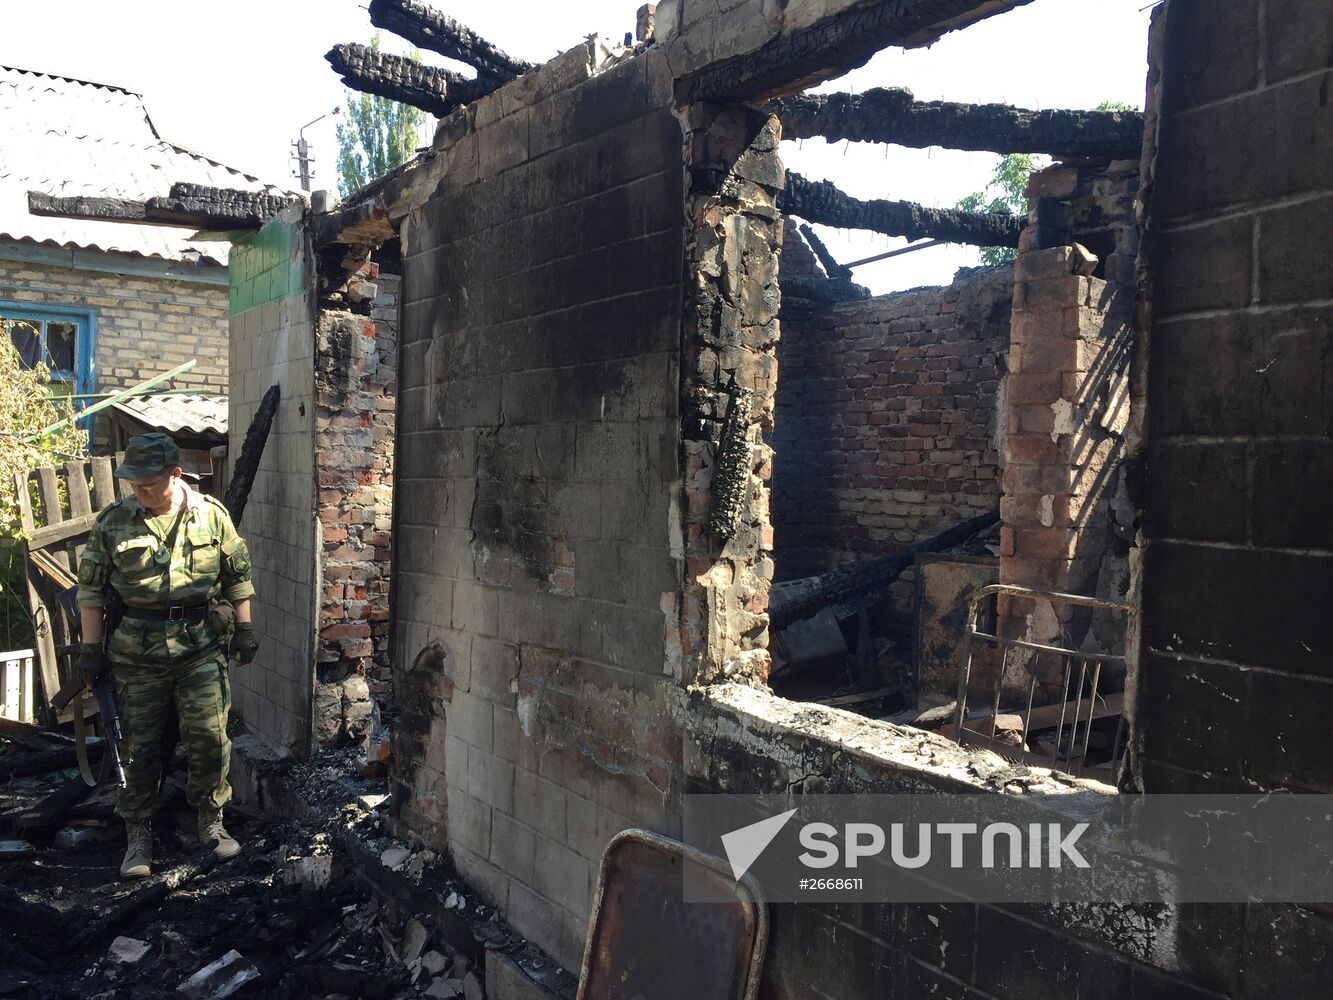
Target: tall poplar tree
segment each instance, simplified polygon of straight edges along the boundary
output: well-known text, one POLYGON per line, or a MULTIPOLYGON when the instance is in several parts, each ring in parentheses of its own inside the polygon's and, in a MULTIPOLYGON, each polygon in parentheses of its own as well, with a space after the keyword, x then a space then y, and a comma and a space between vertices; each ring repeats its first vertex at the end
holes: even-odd
MULTIPOLYGON (((342 121, 337 124, 339 191, 344 198, 407 162, 416 152, 419 131, 427 115, 420 109, 382 97, 348 90, 342 121)), ((371 47, 378 50, 381 36, 377 32, 371 39, 371 47)), ((412 52, 412 59, 419 59, 419 53, 412 52)))

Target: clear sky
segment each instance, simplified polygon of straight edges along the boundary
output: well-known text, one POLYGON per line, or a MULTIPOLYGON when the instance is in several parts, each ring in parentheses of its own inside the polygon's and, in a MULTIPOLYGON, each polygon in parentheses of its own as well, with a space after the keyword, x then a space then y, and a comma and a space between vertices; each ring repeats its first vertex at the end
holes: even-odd
MULTIPOLYGON (((209 3, 174 0, 45 0, 4 3, 0 64, 121 86, 142 93, 161 136, 275 184, 293 187, 291 146, 301 125, 343 103, 345 90, 322 56, 335 42, 368 41, 373 29, 361 0, 231 0, 209 3)), ((1035 0, 1031 4, 949 35, 927 50, 882 52, 865 67, 819 89, 861 91, 876 86, 906 86, 922 100, 1001 101, 1032 107, 1090 107, 1110 99, 1141 107, 1145 86, 1148 0, 1035 0)), ((858 197, 902 198, 945 207, 984 185, 998 158, 992 155, 807 140, 783 145, 788 166, 815 179, 830 179, 858 197)), ((570 0, 561 4, 522 0, 437 0, 435 5, 515 55, 538 63, 571 47, 593 32, 617 40, 633 29, 638 0, 570 0)), ((857 269, 857 279, 877 292, 948 281, 955 268, 976 262, 975 250, 943 246, 857 269)), ((838 257, 846 262, 904 244, 872 234, 821 231, 838 257)), ((335 188, 333 119, 326 119, 305 133, 315 148, 315 187, 335 188)), ((410 46, 385 33, 384 50, 406 52, 410 46)), ((429 52, 422 55, 426 62, 445 62, 429 52)))

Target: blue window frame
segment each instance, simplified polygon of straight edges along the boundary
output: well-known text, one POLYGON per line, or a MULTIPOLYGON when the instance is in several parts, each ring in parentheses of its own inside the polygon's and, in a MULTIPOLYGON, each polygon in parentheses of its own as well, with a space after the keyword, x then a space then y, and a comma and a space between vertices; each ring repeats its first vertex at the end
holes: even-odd
MULTIPOLYGON (((95 315, 93 310, 84 308, 41 305, 0 300, 0 319, 25 365, 32 367, 39 363, 47 364, 57 391, 85 396, 95 392, 95 315)), ((76 400, 76 409, 82 409, 87 399, 76 400)))

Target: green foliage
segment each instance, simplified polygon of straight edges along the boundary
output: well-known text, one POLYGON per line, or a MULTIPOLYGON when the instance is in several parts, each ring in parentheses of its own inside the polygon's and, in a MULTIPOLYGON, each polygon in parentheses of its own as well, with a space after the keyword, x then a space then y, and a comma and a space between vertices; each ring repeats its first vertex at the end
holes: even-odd
MULTIPOLYGON (((1019 153, 1003 156, 986 187, 961 199, 956 206, 961 211, 1014 215, 1026 215, 1028 211, 1026 192, 1029 179, 1032 173, 1048 166, 1048 158, 1019 153)), ((993 266, 1011 262, 1017 258, 1018 250, 1007 247, 985 247, 980 250, 981 261, 984 265, 993 266)))
MULTIPOLYGON (((400 166, 415 155, 418 129, 425 121, 425 113, 419 109, 378 96, 348 90, 343 120, 336 127, 338 150, 339 192, 345 197, 400 166)), ((371 47, 378 50, 381 36, 377 32, 371 39, 371 47)), ((411 58, 419 60, 419 53, 413 52, 411 58)))
POLYGON ((31 370, 25 367, 11 341, 9 323, 0 320, 0 648, 8 650, 32 647, 33 628, 20 589, 26 586, 21 546, 17 480, 35 468, 63 463, 84 453, 88 436, 73 421, 35 441, 26 440, 36 432, 74 415, 71 401, 66 394, 54 394, 48 368, 40 365, 31 370))
POLYGON ((23 475, 38 467, 60 464, 83 455, 87 446, 87 434, 74 423, 72 402, 66 395, 53 395, 48 368, 40 365, 32 369, 24 366, 10 339, 8 324, 0 323, 4 328, 0 337, 0 537, 17 537, 19 530, 18 505, 15 490, 16 476, 23 475), (28 441, 33 434, 68 417, 70 422, 42 437, 28 441))
POLYGON ((1104 112, 1129 112, 1137 110, 1128 103, 1115 101, 1106 101, 1098 105, 1094 110, 1104 112))

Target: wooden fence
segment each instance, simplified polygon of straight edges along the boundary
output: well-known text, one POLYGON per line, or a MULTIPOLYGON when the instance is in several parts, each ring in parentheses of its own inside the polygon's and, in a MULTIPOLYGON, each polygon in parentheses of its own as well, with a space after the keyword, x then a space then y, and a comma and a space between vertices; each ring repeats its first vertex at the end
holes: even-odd
POLYGON ((114 478, 114 463, 110 457, 95 457, 87 460, 70 462, 60 467, 44 467, 14 479, 22 529, 28 540, 23 554, 27 580, 26 607, 33 621, 38 668, 44 709, 66 680, 68 657, 60 656, 60 648, 73 642, 70 628, 57 596, 77 583, 78 560, 98 512, 130 491, 124 480, 114 478), (38 504, 31 501, 35 491, 38 504))

